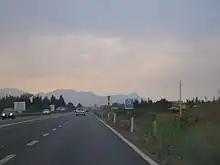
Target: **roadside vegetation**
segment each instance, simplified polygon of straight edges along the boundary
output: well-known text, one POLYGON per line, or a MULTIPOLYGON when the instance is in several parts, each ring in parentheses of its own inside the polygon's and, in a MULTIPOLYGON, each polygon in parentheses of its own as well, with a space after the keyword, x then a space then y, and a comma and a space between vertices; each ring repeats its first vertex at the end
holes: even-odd
POLYGON ((171 109, 172 103, 164 99, 153 103, 149 98, 147 101, 142 100, 140 102, 136 100, 134 104, 135 109, 130 111, 121 108, 117 110, 109 110, 105 109, 103 110, 104 114, 102 115, 107 123, 111 125, 147 153, 151 155, 154 159, 159 161, 161 164, 176 165, 219 165, 220 163, 220 100, 204 101, 197 98, 189 100, 185 103, 186 106, 181 117, 179 115, 179 111, 171 109), (107 120, 107 114, 109 111, 111 114, 116 113, 116 123, 112 123, 112 114, 110 120, 107 120), (135 124, 133 133, 130 132, 130 116, 134 117, 135 124), (156 128, 151 124, 156 120, 156 128))
POLYGON ((69 109, 73 109, 74 107, 73 103, 70 102, 68 103, 65 102, 63 97, 62 95, 58 98, 57 98, 53 96, 51 98, 38 96, 34 96, 32 101, 31 103, 30 97, 33 96, 29 94, 25 94, 18 97, 10 96, 8 96, 0 98, 0 114, 4 109, 5 108, 13 108, 14 104, 14 102, 18 102, 22 101, 26 102, 26 108, 27 110, 23 113, 36 113, 40 112, 44 109, 50 109, 50 105, 55 105, 55 107, 68 107, 69 109))

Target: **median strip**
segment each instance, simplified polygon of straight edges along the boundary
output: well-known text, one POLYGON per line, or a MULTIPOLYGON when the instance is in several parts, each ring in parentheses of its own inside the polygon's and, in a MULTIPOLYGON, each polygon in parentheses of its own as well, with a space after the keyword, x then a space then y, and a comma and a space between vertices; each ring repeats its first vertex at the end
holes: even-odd
POLYGON ((33 141, 29 142, 31 143, 25 144, 28 146, 32 146, 38 143, 40 141, 35 140, 33 141))
POLYGON ((4 158, 0 160, 0 165, 3 165, 4 164, 15 157, 17 155, 13 154, 11 154, 9 155, 4 158))

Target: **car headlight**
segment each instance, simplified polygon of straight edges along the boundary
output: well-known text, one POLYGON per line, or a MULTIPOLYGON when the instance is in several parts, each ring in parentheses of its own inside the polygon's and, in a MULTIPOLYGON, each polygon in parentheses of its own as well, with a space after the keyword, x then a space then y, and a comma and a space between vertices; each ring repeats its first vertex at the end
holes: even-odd
POLYGON ((3 113, 2 116, 5 116, 5 113, 3 113))
POLYGON ((8 114, 11 116, 14 114, 12 113, 8 114))

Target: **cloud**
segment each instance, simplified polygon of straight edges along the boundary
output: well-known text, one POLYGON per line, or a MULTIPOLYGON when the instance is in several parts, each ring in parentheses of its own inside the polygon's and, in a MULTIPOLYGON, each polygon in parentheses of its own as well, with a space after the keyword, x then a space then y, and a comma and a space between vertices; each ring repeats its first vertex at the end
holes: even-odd
POLYGON ((150 96, 155 97, 166 96, 172 98, 178 97, 178 81, 182 78, 187 88, 185 95, 189 97, 199 93, 200 95, 213 94, 220 81, 218 71, 220 68, 218 62, 220 59, 219 55, 220 49, 219 40, 212 38, 202 41, 191 41, 168 38, 164 39, 158 38, 136 39, 130 39, 113 36, 103 36, 95 34, 83 33, 74 33, 47 35, 34 35, 22 40, 20 38, 14 39, 8 47, 4 47, 3 53, 1 53, 0 70, 2 76, 3 84, 11 85, 32 91, 46 91, 58 88, 72 88, 82 90, 93 90, 101 94, 137 91, 145 96, 150 96), (203 89, 203 93, 198 91, 205 87, 209 90, 203 89), (12 44, 13 49, 10 48, 12 44))
POLYGON ((61 1, 55 0, 22 0, 18 2, 8 0, 0 2, 0 20, 1 24, 0 31, 0 68, 1 80, 0 87, 15 87, 35 92, 40 91, 49 91, 58 88, 72 88, 82 90, 90 90, 102 94, 126 92, 126 93, 135 91, 144 96, 151 96, 155 98, 165 96, 172 99, 178 97, 178 83, 181 78, 184 84, 183 96, 188 97, 196 95, 212 97, 220 86, 219 64, 220 58, 220 36, 219 1, 215 0, 205 1, 187 0, 183 1, 169 0, 165 2, 154 0, 141 0, 137 1, 127 0, 117 0, 107 1, 95 0, 91 1, 85 0, 65 0, 61 1))

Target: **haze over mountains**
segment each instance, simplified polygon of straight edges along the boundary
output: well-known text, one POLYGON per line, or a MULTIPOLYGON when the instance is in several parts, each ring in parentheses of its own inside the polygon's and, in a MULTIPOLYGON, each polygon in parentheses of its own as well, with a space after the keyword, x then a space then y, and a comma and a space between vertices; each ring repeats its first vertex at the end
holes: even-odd
MULTIPOLYGON (((45 97, 45 96, 50 97, 53 95, 58 98, 61 94, 63 96, 66 102, 71 102, 75 104, 78 104, 79 102, 84 105, 90 106, 91 105, 97 104, 98 105, 103 105, 107 104, 107 100, 106 96, 99 96, 90 91, 88 92, 80 91, 80 92, 69 89, 58 89, 56 90, 51 92, 45 93, 42 92, 34 95, 39 95, 45 97)), ((135 93, 126 94, 128 95, 124 94, 111 95, 111 102, 118 102, 123 103, 126 98, 129 98, 140 99, 140 97, 137 93, 133 92, 135 93)), ((0 89, 0 97, 3 97, 7 95, 18 96, 28 92, 23 91, 18 89, 12 88, 3 88, 5 89, 0 89)))

